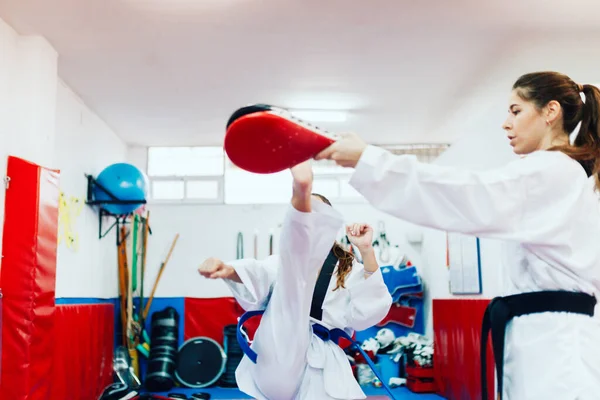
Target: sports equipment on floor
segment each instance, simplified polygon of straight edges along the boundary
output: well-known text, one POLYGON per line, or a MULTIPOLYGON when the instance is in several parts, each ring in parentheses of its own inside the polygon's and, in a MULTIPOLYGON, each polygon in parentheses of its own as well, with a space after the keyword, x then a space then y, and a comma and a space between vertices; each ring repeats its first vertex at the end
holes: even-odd
POLYGON ((226 360, 226 355, 222 347, 213 339, 206 337, 196 337, 188 340, 179 348, 175 373, 176 378, 183 386, 193 388, 201 388, 210 386, 217 382, 225 370, 226 360))
POLYGON ((163 310, 155 312, 152 316, 151 347, 145 382, 145 386, 148 390, 157 392, 170 390, 175 384, 175 372, 178 356, 178 338, 179 314, 173 307, 168 307, 163 310))
POLYGON ((137 391, 122 383, 114 383, 105 388, 105 389, 99 398, 99 400, 128 400, 136 398, 138 395, 137 391))
POLYGON ((226 361, 225 370, 219 381, 220 387, 237 387, 237 383, 235 375, 236 370, 243 357, 243 353, 236 338, 237 325, 233 324, 224 327, 223 334, 224 337, 223 342, 224 346, 223 346, 226 356, 226 361))

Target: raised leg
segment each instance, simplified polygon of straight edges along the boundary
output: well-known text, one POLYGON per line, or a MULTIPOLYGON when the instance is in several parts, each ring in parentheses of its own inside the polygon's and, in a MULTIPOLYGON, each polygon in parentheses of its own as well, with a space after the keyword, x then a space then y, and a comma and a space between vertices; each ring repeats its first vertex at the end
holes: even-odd
POLYGON ((280 244, 280 265, 273 292, 254 339, 252 347, 258 355, 254 376, 257 387, 268 399, 292 399, 302 380, 307 363, 307 353, 312 335, 310 320, 310 310, 314 289, 319 272, 334 242, 338 231, 342 224, 341 215, 325 204, 313 199, 311 212, 301 212, 292 207, 288 211, 282 229, 280 244))

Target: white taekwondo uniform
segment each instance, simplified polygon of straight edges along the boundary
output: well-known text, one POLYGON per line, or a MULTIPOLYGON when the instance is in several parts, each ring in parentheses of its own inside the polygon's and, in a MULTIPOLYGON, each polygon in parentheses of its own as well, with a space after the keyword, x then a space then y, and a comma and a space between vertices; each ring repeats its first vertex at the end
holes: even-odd
MULTIPOLYGON (((261 260, 245 259, 228 262, 236 271, 243 283, 238 283, 226 280, 239 304, 247 311, 266 309, 253 339, 251 348, 257 353, 257 364, 244 356, 236 371, 236 379, 240 390, 259 400, 317 400, 340 399, 345 400, 362 399, 366 397, 353 375, 349 361, 343 350, 331 341, 324 341, 314 334, 311 327, 314 321, 310 316, 312 298, 319 271, 328 255, 344 222, 341 214, 330 206, 313 199, 311 213, 300 212, 290 205, 282 226, 280 242, 280 253, 261 260)), ((345 282, 345 287, 334 290, 336 283, 336 271, 332 278, 323 305, 323 319, 321 324, 329 328, 341 328, 351 336, 354 330, 364 330, 376 324, 386 316, 391 306, 392 300, 379 269, 372 276, 365 277, 363 266, 356 261, 345 282)))
MULTIPOLYGON (((551 151, 538 151, 516 160, 501 168, 484 171, 475 171, 417 162, 416 157, 408 155, 397 156, 380 148, 368 146, 358 162, 350 182, 373 206, 388 214, 425 227, 506 241, 502 266, 512 288, 507 295, 551 290, 582 292, 597 297, 600 291, 600 211, 598 195, 591 190, 588 177, 581 165, 563 153, 551 151)), ((504 358, 505 362, 503 400, 587 400, 600 399, 600 326, 597 306, 595 316, 561 312, 546 312, 516 317, 507 325, 504 358)))

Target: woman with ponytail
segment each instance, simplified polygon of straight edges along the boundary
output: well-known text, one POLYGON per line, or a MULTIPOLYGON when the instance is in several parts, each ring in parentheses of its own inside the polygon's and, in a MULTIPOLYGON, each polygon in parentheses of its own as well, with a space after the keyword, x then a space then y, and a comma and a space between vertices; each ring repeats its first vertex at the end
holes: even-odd
POLYGON ((504 128, 509 132, 509 137, 517 140, 510 140, 516 154, 529 154, 537 139, 541 144, 540 151, 546 146, 548 151, 560 151, 580 163, 587 175, 594 177, 596 189, 600 191, 600 90, 593 85, 577 84, 565 75, 553 72, 526 74, 516 81, 513 88, 519 98, 534 105, 536 110, 542 112, 546 107, 548 111, 547 118, 545 122, 549 129, 539 131, 538 136, 526 137, 520 141, 515 134, 511 134, 511 126, 505 124, 504 128), (576 134, 574 141, 570 142, 570 133, 576 134), (557 112, 562 113, 562 118, 558 118, 557 112), (581 122, 578 132, 574 131, 581 122))
POLYGON ((508 115, 502 126, 515 153, 522 156, 502 168, 485 171, 474 171, 451 167, 419 163, 414 156, 392 154, 383 149, 367 144, 354 134, 346 135, 314 158, 335 160, 339 165, 356 169, 349 183, 376 207, 389 214, 419 225, 486 238, 500 239, 506 242, 500 264, 509 285, 505 296, 493 299, 487 309, 482 322, 482 350, 487 347, 488 334, 491 329, 498 386, 498 395, 491 398, 485 372, 485 351, 481 351, 482 399, 496 398, 504 400, 590 400, 600 398, 600 324, 595 302, 600 293, 600 197, 592 188, 600 189, 600 91, 595 86, 577 83, 567 76, 556 72, 536 72, 521 76, 513 85, 508 106, 508 115))

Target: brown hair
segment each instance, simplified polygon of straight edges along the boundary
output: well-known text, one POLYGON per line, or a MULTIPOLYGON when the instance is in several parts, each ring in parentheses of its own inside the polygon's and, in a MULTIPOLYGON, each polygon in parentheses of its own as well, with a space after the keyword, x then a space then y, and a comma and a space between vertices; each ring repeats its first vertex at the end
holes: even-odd
MULTIPOLYGON (((341 287, 345 289, 345 280, 348 275, 352 269, 354 258, 353 253, 346 251, 339 243, 335 242, 332 248, 334 253, 339 259, 339 263, 337 267, 337 279, 336 286, 334 289, 334 291, 341 287)), ((327 198, 320 194, 312 193, 312 195, 317 197, 330 206, 332 206, 331 202, 327 198)))
POLYGON ((563 152, 575 160, 579 161, 589 176, 595 175, 596 190, 600 190, 600 90, 592 85, 579 85, 567 76, 556 72, 536 72, 523 75, 513 85, 519 96, 526 101, 530 101, 539 109, 545 107, 550 101, 555 100, 560 104, 563 112, 563 130, 568 134, 574 131, 578 123, 581 122, 581 126, 573 145, 555 146, 548 150, 563 152), (585 102, 579 97, 582 91, 585 95, 585 102))

